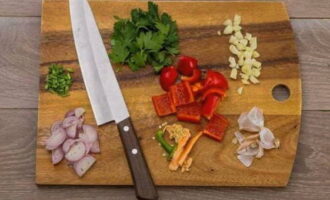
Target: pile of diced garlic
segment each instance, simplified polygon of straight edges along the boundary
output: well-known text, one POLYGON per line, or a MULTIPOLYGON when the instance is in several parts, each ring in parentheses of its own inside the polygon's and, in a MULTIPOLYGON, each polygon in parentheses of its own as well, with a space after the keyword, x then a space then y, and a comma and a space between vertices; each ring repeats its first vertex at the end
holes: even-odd
MULTIPOLYGON (((225 20, 224 24, 225 28, 223 34, 227 35, 231 35, 229 41, 230 45, 229 50, 234 55, 229 57, 229 66, 231 70, 230 78, 237 79, 238 75, 240 76, 243 84, 247 85, 251 83, 255 84, 259 83, 258 77, 260 76, 261 67, 262 63, 256 60, 260 55, 256 50, 257 48, 257 38, 253 37, 251 33, 247 33, 246 32, 244 36, 241 31, 242 27, 240 26, 241 22, 241 16, 235 15, 233 20, 229 19, 225 20)), ((242 87, 238 89, 238 93, 242 93, 242 87)))

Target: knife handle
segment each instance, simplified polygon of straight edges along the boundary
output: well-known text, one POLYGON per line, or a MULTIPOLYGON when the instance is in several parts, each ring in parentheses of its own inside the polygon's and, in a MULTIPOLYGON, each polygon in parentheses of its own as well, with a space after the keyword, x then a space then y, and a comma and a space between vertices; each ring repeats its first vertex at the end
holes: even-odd
POLYGON ((157 191, 154 184, 148 167, 146 162, 141 148, 132 123, 130 117, 124 120, 117 124, 117 125, 124 148, 126 156, 129 166, 135 187, 136 195, 138 199, 144 199, 151 200, 158 199, 157 191))

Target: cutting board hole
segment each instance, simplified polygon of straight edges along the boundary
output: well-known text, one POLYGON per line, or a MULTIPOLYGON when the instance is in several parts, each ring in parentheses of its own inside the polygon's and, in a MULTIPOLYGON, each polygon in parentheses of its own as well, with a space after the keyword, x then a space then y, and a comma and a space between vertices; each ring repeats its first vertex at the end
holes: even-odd
POLYGON ((287 100, 290 96, 290 90, 287 86, 283 84, 279 84, 274 87, 272 91, 272 95, 274 99, 281 102, 282 101, 283 101, 287 100))

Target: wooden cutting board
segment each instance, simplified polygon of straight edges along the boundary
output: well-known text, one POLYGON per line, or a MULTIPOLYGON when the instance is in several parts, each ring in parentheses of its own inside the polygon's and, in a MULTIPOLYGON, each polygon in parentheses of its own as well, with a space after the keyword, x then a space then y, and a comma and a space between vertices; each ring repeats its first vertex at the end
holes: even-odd
MULTIPOLYGON (((157 2, 161 11, 168 12, 177 22, 179 29, 181 53, 197 58, 201 68, 218 70, 229 77, 228 57, 230 56, 228 41, 229 36, 218 36, 217 31, 225 28, 222 24, 224 20, 238 14, 242 16, 243 30, 258 36, 258 50, 261 54, 260 61, 264 64, 259 85, 252 85, 244 87, 243 95, 238 95, 236 90, 242 85, 240 81, 229 81, 230 87, 227 98, 222 102, 217 111, 229 118, 230 124, 223 142, 219 143, 206 137, 202 137, 193 150, 191 154, 194 160, 191 171, 186 173, 168 171, 168 163, 162 155, 163 151, 152 138, 159 125, 165 122, 173 123, 177 121, 175 116, 160 118, 155 114, 151 100, 151 96, 163 93, 158 83, 158 78, 149 67, 134 73, 124 67, 122 71, 117 73, 120 84, 154 180, 157 185, 233 186, 283 186, 287 185, 292 169, 296 153, 301 117, 301 83, 298 60, 293 34, 285 7, 282 3, 270 2, 266 3, 256 2, 157 2), (240 113, 247 111, 255 105, 265 110, 266 127, 270 128, 281 141, 281 146, 279 150, 267 151, 262 159, 256 160, 250 168, 246 168, 235 158, 235 150, 238 146, 231 143, 234 132, 238 129, 237 120, 240 113), (290 96, 287 100, 280 102, 272 98, 272 91, 275 86, 281 84, 287 86, 290 91, 290 96)), ((97 161, 93 168, 82 178, 77 177, 64 160, 57 167, 51 164, 51 155, 41 144, 42 140, 50 134, 50 126, 54 121, 62 119, 66 111, 76 107, 82 107, 86 109, 86 123, 96 125, 85 89, 78 63, 72 36, 68 4, 67 0, 44 0, 43 4, 42 19, 39 112, 36 158, 36 184, 101 185, 132 185, 128 167, 115 123, 108 124, 98 128, 102 154, 96 155, 97 161), (43 89, 45 76, 51 63, 57 63, 75 69, 73 86, 69 97, 63 98, 47 92, 43 89)), ((109 40, 115 20, 113 16, 128 17, 131 9, 138 7, 146 10, 147 2, 90 1, 90 3, 106 47, 109 51, 109 40)), ((191 128, 194 135, 202 126, 183 123, 184 126, 191 128)))

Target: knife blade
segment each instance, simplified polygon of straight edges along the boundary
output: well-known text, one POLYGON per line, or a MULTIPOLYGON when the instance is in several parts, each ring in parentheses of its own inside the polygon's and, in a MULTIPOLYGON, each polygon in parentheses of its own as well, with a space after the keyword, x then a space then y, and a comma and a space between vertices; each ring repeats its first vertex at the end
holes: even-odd
POLYGON ((141 199, 157 199, 158 195, 140 146, 123 96, 118 82, 109 59, 91 9, 87 0, 69 0, 72 30, 77 54, 83 78, 89 99, 96 121, 97 125, 101 125, 112 121, 116 122, 125 151, 126 157, 128 161, 135 188, 137 197, 141 199))

